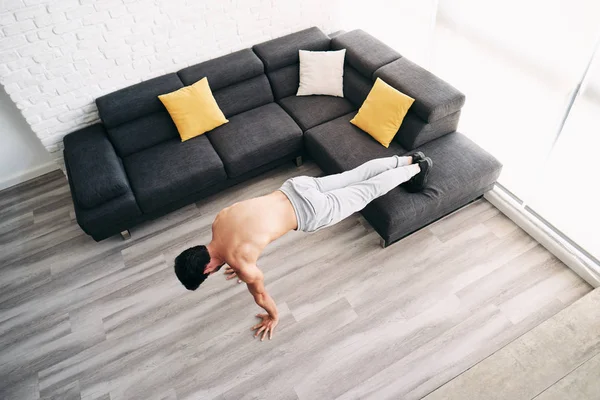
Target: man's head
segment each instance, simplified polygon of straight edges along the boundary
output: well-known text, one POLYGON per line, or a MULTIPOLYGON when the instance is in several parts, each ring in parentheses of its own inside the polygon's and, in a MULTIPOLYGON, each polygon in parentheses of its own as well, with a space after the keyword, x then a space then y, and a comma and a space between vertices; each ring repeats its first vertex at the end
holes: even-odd
POLYGON ((211 274, 219 270, 223 264, 218 260, 212 259, 206 246, 202 245, 189 248, 176 257, 174 267, 176 275, 182 284, 189 290, 196 290, 205 279, 211 274))

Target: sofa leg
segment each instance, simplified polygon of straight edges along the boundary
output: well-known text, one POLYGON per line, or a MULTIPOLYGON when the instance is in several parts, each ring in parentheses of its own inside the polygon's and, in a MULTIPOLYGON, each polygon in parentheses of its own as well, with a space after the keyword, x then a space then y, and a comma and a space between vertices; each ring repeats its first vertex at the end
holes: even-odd
POLYGON ((127 240, 131 238, 131 235, 129 230, 123 230, 125 231, 121 231, 120 234, 123 240, 127 240))
POLYGON ((380 238, 380 244, 382 248, 386 248, 387 246, 386 240, 384 238, 380 238))
POLYGON ((302 166, 303 162, 302 156, 297 156, 295 159, 295 163, 297 167, 298 167, 302 166))

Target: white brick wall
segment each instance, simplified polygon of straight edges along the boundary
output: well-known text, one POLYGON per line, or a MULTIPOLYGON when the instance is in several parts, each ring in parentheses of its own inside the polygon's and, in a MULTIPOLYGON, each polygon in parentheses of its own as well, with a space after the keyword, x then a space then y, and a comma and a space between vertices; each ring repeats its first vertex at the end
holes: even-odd
POLYGON ((0 82, 48 151, 60 164, 62 157, 62 139, 65 134, 98 121, 94 99, 117 89, 209 59, 235 51, 269 39, 312 26, 317 26, 327 33, 341 28, 339 14, 343 0, 53 0, 0 0, 0 82))

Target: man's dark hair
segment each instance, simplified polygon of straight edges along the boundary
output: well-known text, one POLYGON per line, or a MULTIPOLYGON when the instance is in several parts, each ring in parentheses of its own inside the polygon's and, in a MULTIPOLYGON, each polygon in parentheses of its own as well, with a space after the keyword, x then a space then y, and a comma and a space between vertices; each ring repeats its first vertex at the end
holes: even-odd
POLYGON ((209 262, 211 258, 207 248, 203 245, 202 245, 189 248, 176 257, 174 267, 176 275, 183 285, 189 290, 196 290, 204 280, 210 275, 204 273, 204 269, 209 262))

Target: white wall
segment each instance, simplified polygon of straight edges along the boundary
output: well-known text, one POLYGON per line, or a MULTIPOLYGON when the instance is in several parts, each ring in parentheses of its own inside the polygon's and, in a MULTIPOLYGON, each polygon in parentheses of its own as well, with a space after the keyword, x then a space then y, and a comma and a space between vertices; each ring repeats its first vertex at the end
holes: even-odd
POLYGON ((345 0, 341 17, 343 21, 343 26, 354 28, 360 28, 375 36, 396 50, 402 55, 427 68, 430 60, 430 52, 432 45, 434 22, 436 14, 438 0, 345 0))
POLYGON ((57 164, 51 160, 50 156, 17 109, 4 91, 0 89, 0 190, 33 178, 58 168, 57 164))
POLYGON ((339 29, 341 20, 337 15, 342 8, 342 0, 97 0, 2 0, 0 4, 0 82, 22 113, 53 158, 61 162, 62 139, 65 134, 99 120, 94 99, 102 95, 149 78, 157 76, 267 40, 316 25, 326 32, 339 29))

